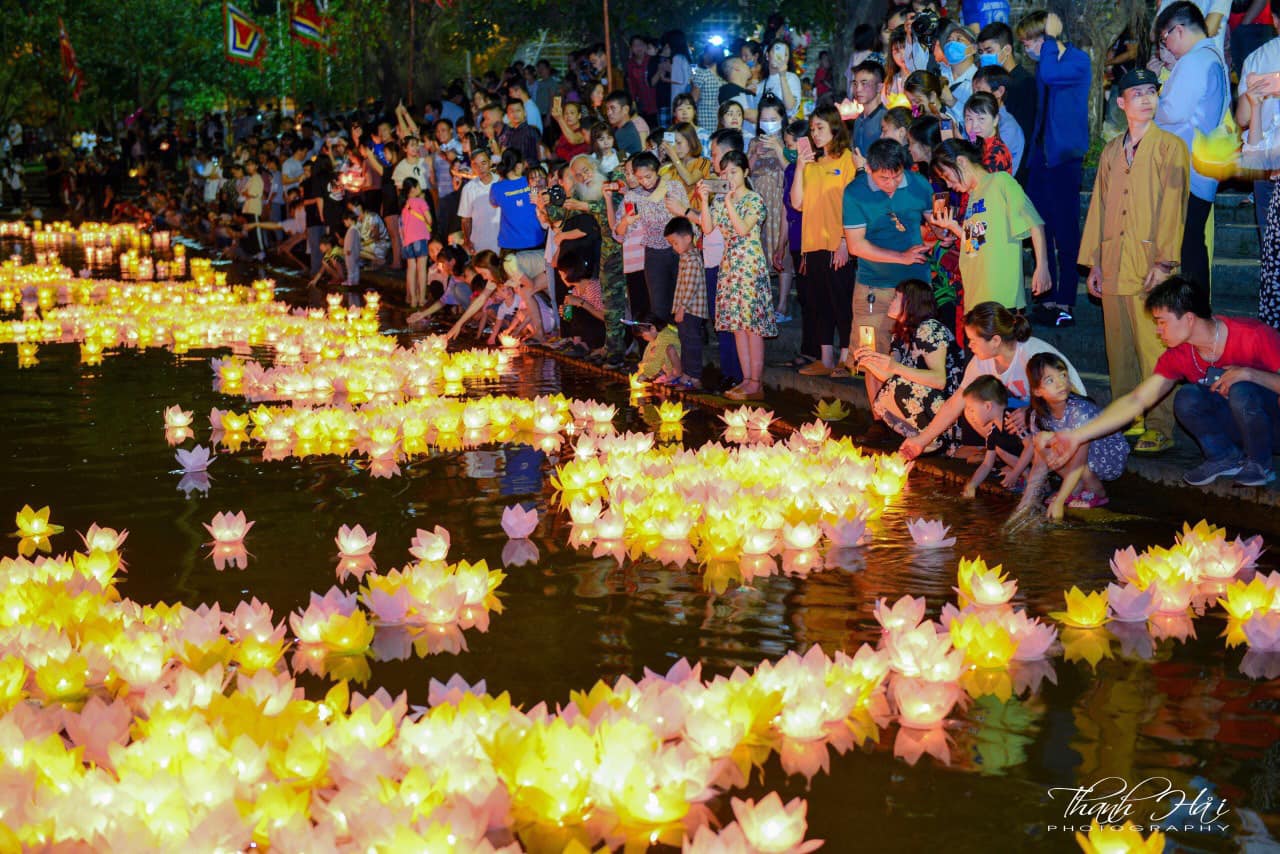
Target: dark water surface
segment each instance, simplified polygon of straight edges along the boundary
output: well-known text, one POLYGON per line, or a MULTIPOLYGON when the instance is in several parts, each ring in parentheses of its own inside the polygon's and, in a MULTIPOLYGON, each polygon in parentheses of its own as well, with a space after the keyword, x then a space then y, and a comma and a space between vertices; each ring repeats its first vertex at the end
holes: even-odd
MULTIPOLYGON (((524 705, 568 702, 569 691, 651 668, 664 671, 681 656, 703 662, 706 677, 819 644, 829 653, 879 638, 870 608, 877 597, 925 595, 933 617, 952 594, 958 557, 981 555, 1019 579, 1018 603, 1040 617, 1061 608, 1064 588, 1102 588, 1111 578, 1107 560, 1117 547, 1170 544, 1184 517, 1142 501, 1143 515, 1105 517, 1102 523, 1026 531, 1011 542, 997 532, 1012 503, 986 498, 964 502, 955 487, 919 473, 873 528, 874 540, 856 563, 798 579, 777 576, 721 595, 706 592, 697 570, 599 560, 567 547, 568 519, 549 505, 555 457, 524 447, 499 447, 416 458, 392 479, 375 479, 354 462, 329 458, 264 462, 257 447, 217 457, 208 494, 183 495, 162 427, 165 406, 196 410, 197 441, 207 445, 209 408, 245 410, 245 403, 211 391, 210 351, 178 358, 166 352, 108 354, 102 366, 83 368, 72 345, 42 346, 37 368, 18 372, 13 345, 0 347, 0 517, 7 519, 24 503, 53 506, 53 520, 67 528, 54 550, 71 550, 91 522, 129 530, 121 592, 136 600, 234 604, 253 595, 271 604, 279 619, 334 583, 337 527, 358 522, 379 535, 374 557, 382 570, 409 562, 406 550, 416 528, 443 525, 452 532, 451 558, 502 564, 501 511, 512 502, 535 503, 542 516, 534 536, 541 560, 509 570, 488 633, 467 632, 467 652, 374 664, 370 686, 409 691, 410 703, 425 703, 428 679, 460 674, 524 705), (257 523, 245 541, 252 557, 246 571, 215 572, 203 544, 210 538, 200 525, 222 510, 242 510, 257 523), (953 549, 925 553, 914 548, 903 522, 918 516, 945 519, 960 540, 953 549)), ((1280 786, 1280 682, 1253 681, 1238 671, 1243 650, 1225 650, 1220 610, 1195 621, 1195 638, 1155 642, 1148 660, 1113 643, 1114 656, 1096 667, 1057 659, 1037 693, 1004 703, 989 697, 971 704, 953 726, 950 768, 926 756, 914 767, 892 757, 893 729, 881 734, 882 745, 833 759, 830 774, 818 774, 808 792, 810 836, 829 840, 827 850, 1076 850, 1072 834, 1048 828, 1064 824, 1062 799, 1051 801, 1046 790, 1116 775, 1132 783, 1162 775, 1189 792, 1206 783, 1232 807, 1230 836, 1181 836, 1190 849, 1236 850, 1254 811, 1275 828, 1280 786)), ((467 385, 470 394, 559 392, 617 403, 619 429, 649 429, 620 388, 605 386, 597 375, 535 355, 524 355, 514 376, 467 385)), ((759 790, 805 795, 804 778, 787 779, 774 759, 759 790)), ((697 444, 719 429, 712 413, 691 413, 687 442, 697 444)), ((1232 525, 1209 505, 1201 515, 1218 524, 1232 525)))

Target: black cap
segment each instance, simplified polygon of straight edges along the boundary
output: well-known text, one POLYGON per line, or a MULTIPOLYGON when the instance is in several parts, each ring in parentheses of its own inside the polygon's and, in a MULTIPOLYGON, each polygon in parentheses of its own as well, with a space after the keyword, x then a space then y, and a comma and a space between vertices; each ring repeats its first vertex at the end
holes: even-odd
POLYGON ((1155 86, 1158 92, 1160 85, 1159 78, 1155 73, 1145 68, 1136 68, 1127 72, 1120 80, 1118 84, 1118 93, 1122 94, 1127 90, 1134 87, 1149 85, 1155 86))

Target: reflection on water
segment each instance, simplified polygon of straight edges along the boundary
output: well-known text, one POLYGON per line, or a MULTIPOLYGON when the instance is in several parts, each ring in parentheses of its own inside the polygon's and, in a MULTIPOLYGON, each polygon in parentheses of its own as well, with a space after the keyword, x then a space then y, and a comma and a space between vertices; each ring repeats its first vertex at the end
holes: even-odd
MULTIPOLYGON (((825 569, 800 579, 777 574, 717 595, 697 567, 625 562, 568 547, 569 519, 553 510, 548 477, 561 457, 522 444, 433 453, 402 463, 402 476, 376 480, 354 459, 263 460, 255 447, 218 455, 205 476, 176 473, 161 414, 172 403, 195 411, 195 441, 208 444, 207 412, 229 401, 210 389, 209 352, 180 357, 160 352, 109 354, 101 366, 81 368, 74 346, 47 346, 32 370, 0 369, 0 514, 49 503, 70 532, 96 522, 128 529, 126 594, 137 600, 233 603, 254 594, 283 615, 333 584, 338 526, 360 524, 379 536, 372 556, 383 571, 409 560, 406 551, 416 529, 443 525, 453 533, 452 557, 509 567, 500 592, 505 611, 493 617, 487 634, 468 633, 423 658, 414 638, 381 632, 377 660, 347 661, 351 675, 425 703, 428 680, 458 673, 522 704, 567 702, 570 691, 649 668, 664 672, 678 657, 701 660, 708 676, 819 644, 829 653, 880 639, 870 608, 877 597, 926 596, 932 618, 952 599, 957 558, 979 554, 1019 579, 1016 603, 1038 616, 1061 608, 1064 588, 1099 588, 1112 578, 1106 562, 1116 548, 1171 543, 1181 518, 1112 516, 1105 525, 1032 530, 1011 542, 995 534, 1011 503, 959 500, 956 488, 920 475, 871 527, 870 545, 825 554, 825 569), (218 511, 242 511, 257 523, 246 537, 247 569, 214 570, 202 525, 218 511), (959 542, 949 549, 916 550, 903 523, 918 516, 946 520, 959 542), (541 521, 529 542, 508 541, 501 527, 502 509, 517 502, 538 509, 541 521)), ((945 844, 958 851, 986 849, 994 841, 1034 850, 1075 850, 1071 834, 1047 828, 1069 824, 1047 787, 1075 786, 1112 775, 1134 782, 1162 775, 1190 794, 1208 786, 1231 806, 1231 835, 1239 835, 1251 809, 1274 827, 1280 790, 1280 689, 1277 658, 1224 649, 1220 611, 1195 621, 1064 636, 1066 659, 1019 666, 963 710, 945 733, 883 732, 880 746, 829 757, 825 748, 780 759, 791 770, 830 768, 810 783, 810 834, 843 851, 872 831, 901 851, 945 844)), ((648 429, 623 388, 602 385, 598 376, 527 353, 512 376, 468 384, 469 393, 531 396, 559 391, 619 405, 618 429, 648 429)), ((695 446, 720 431, 718 419, 696 409, 685 419, 685 443, 695 446)), ((788 778, 773 760, 766 779, 786 797, 806 789, 804 775, 788 778)), ((1234 849, 1229 835, 1196 834, 1188 843, 1207 850, 1234 849)))

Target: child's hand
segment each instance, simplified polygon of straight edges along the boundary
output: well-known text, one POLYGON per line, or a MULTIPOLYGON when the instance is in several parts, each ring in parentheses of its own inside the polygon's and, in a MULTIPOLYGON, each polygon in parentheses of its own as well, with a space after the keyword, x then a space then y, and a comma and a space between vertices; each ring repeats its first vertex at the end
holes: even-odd
POLYGON ((1057 495, 1047 508, 1046 513, 1047 517, 1054 521, 1060 521, 1064 518, 1065 512, 1065 499, 1057 495))
POLYGON ((962 492, 962 496, 967 499, 972 499, 976 497, 977 484, 970 482, 965 485, 962 492))
POLYGON ((1007 489, 1013 489, 1020 479, 1021 475, 1013 469, 1007 469, 1004 474, 1001 481, 1003 487, 1007 489))
POLYGON ((1027 428, 1027 408, 1019 408, 1017 409, 1007 409, 1005 413, 1004 424, 1005 430, 1019 436, 1025 436, 1027 428))

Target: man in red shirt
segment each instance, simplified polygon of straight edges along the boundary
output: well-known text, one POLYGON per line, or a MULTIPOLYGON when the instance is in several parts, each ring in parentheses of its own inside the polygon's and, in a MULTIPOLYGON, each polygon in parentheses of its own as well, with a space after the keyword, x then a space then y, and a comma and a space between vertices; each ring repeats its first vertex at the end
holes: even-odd
POLYGON ((1280 438, 1280 333, 1255 319, 1195 314, 1196 291, 1188 280, 1175 276, 1151 289, 1145 301, 1166 350, 1157 360, 1153 373, 1130 393, 1115 400, 1093 420, 1076 429, 1037 436, 1037 447, 1046 453, 1051 468, 1070 458, 1083 443, 1120 430, 1154 406, 1179 383, 1183 383, 1175 395, 1174 408, 1178 421, 1198 442, 1206 460, 1183 475, 1187 484, 1203 485, 1225 476, 1234 476, 1237 486, 1263 486, 1275 479, 1271 456, 1280 438))

